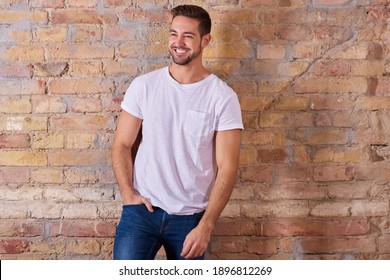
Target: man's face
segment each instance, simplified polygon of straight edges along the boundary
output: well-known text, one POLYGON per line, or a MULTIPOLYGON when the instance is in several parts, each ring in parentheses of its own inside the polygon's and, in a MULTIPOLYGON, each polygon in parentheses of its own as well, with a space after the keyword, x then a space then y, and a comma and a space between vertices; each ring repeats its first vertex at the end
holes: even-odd
POLYGON ((194 19, 182 16, 177 16, 172 20, 169 36, 169 51, 174 63, 181 65, 187 65, 192 61, 198 58, 200 53, 202 52, 202 40, 198 29, 199 25, 198 21, 194 19))

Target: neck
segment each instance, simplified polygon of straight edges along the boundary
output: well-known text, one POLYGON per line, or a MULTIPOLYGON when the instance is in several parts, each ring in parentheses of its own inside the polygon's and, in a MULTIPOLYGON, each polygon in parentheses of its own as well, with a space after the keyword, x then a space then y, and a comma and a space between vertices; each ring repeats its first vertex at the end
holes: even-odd
POLYGON ((189 84, 198 82, 204 79, 211 74, 209 72, 201 63, 199 64, 192 63, 185 65, 180 65, 173 63, 171 63, 169 67, 169 72, 173 79, 175 79, 178 83, 183 84, 189 84))

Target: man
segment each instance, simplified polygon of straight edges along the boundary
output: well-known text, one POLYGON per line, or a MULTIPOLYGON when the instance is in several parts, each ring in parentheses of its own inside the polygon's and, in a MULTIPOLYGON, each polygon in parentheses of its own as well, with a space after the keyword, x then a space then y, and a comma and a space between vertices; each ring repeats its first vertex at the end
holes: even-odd
POLYGON ((114 245, 114 259, 154 259, 159 249, 163 246, 168 259, 203 259, 215 224, 230 197, 235 181, 238 164, 242 124, 240 108, 237 97, 233 90, 217 77, 206 70, 202 62, 202 52, 211 40, 211 20, 208 13, 202 8, 194 5, 182 5, 172 9, 172 19, 169 35, 169 51, 173 61, 169 66, 138 77, 132 82, 124 97, 112 148, 112 162, 123 202, 123 211, 116 233, 114 245), (142 126, 142 139, 133 165, 131 149, 142 126))

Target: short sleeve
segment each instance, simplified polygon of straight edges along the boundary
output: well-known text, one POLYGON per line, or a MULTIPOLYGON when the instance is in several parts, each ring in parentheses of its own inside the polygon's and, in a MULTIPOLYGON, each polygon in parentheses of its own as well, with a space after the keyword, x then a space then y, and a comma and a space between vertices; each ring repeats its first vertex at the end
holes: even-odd
POLYGON ((138 82, 138 79, 135 79, 130 85, 126 91, 124 98, 121 104, 121 108, 128 113, 138 118, 143 119, 141 107, 141 97, 140 90, 138 82))
POLYGON ((238 98, 235 92, 231 89, 231 93, 225 101, 222 106, 218 115, 217 125, 215 130, 218 131, 228 130, 235 129, 243 129, 242 117, 240 105, 238 98))

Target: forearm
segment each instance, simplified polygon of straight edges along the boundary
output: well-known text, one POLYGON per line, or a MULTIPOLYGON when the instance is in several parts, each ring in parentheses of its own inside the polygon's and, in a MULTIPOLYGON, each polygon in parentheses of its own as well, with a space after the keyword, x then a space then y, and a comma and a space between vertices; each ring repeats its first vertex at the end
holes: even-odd
POLYGON ((207 229, 211 232, 215 225, 220 215, 228 202, 234 187, 237 171, 237 166, 231 166, 221 170, 219 170, 212 190, 210 196, 209 202, 204 215, 202 219, 199 224, 207 229))
POLYGON ((234 185, 237 168, 233 168, 227 171, 226 169, 219 171, 211 194, 208 206, 200 222, 187 236, 183 245, 183 249, 181 255, 186 258, 192 258, 197 257, 203 254, 207 248, 212 231, 218 218, 229 200, 234 185))
POLYGON ((126 147, 122 145, 116 144, 118 145, 113 145, 112 152, 112 163, 114 174, 118 183, 119 188, 122 199, 124 202, 132 200, 130 199, 135 193, 133 186, 133 163, 132 158, 131 149, 126 147))

